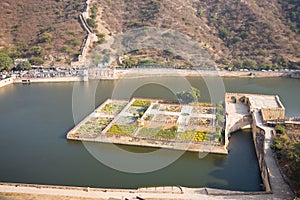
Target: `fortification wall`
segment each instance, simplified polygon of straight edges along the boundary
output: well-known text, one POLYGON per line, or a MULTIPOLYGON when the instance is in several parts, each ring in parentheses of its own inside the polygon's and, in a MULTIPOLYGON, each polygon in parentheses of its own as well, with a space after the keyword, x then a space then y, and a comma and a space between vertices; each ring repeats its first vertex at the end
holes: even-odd
POLYGON ((256 123, 257 120, 255 119, 256 117, 254 113, 252 116, 253 117, 252 124, 252 135, 255 147, 255 149, 259 165, 261 174, 261 177, 263 182, 264 188, 266 192, 272 192, 269 176, 268 168, 265 161, 265 150, 264 152, 265 146, 265 131, 259 127, 258 126, 256 123))

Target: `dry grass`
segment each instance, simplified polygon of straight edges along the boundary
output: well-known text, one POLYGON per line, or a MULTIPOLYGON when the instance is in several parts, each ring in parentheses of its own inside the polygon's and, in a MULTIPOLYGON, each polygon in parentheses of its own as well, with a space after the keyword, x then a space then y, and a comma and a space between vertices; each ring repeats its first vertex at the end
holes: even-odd
POLYGON ((210 54, 215 61, 225 64, 233 64, 234 60, 242 60, 249 59, 254 60, 260 64, 279 64, 283 62, 290 63, 290 61, 300 61, 300 44, 299 36, 290 29, 290 24, 289 19, 286 15, 283 6, 274 0, 270 1, 246 1, 224 0, 214 1, 206 0, 197 2, 190 0, 165 0, 161 1, 151 0, 118 0, 114 1, 110 0, 104 0, 100 2, 103 7, 102 19, 107 25, 107 29, 113 34, 140 27, 147 26, 175 29, 191 37, 202 45, 210 54), (220 35, 220 29, 226 30, 227 34, 225 37, 220 35), (281 58, 281 61, 275 59, 281 58))

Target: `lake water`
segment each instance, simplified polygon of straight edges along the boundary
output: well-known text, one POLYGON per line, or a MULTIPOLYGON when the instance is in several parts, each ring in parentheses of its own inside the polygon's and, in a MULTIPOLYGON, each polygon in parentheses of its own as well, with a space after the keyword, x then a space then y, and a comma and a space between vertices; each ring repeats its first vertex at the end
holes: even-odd
MULTIPOLYGON (((180 88, 181 84, 178 77, 165 77, 163 78, 136 79, 126 80, 120 84, 116 81, 106 81, 83 83, 63 83, 20 85, 11 85, 0 89, 0 181, 5 182, 31 183, 60 185, 121 188, 134 188, 147 186, 178 185, 189 187, 208 187, 247 191, 259 191, 261 182, 260 175, 250 131, 239 131, 231 137, 228 156, 210 154, 206 156, 202 156, 196 153, 185 153, 169 165, 161 169, 145 173, 130 173, 117 170, 118 166, 111 168, 107 163, 98 161, 90 152, 92 147, 121 167, 128 169, 134 169, 147 164, 161 164, 170 158, 178 156, 178 152, 169 150, 163 151, 154 157, 147 160, 147 154, 142 154, 146 161, 144 162, 135 161, 130 157, 124 157, 120 149, 136 154, 154 151, 157 149, 113 145, 96 143, 87 148, 88 144, 66 140, 66 134, 74 125, 73 114, 76 109, 75 121, 81 119, 108 98, 113 97, 123 98, 132 96, 157 98, 174 99, 174 94, 169 87, 174 86, 180 88), (137 85, 133 91, 125 89, 131 85, 137 85), (92 107, 88 105, 91 99, 95 102, 92 107)), ((266 79, 260 78, 224 78, 223 82, 227 92, 278 94, 286 108, 287 116, 300 116, 300 99, 299 86, 300 80, 277 78, 266 79)), ((193 86, 201 89, 201 101, 210 101, 210 96, 214 96, 213 101, 223 100, 224 94, 222 86, 206 86, 206 82, 214 82, 213 77, 206 81, 195 77, 185 79, 193 86)))

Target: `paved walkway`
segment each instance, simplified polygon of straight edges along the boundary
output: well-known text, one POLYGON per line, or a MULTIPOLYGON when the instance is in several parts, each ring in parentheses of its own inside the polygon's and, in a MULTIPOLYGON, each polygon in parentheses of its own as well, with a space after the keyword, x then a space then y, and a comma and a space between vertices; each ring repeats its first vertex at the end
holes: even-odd
POLYGON ((264 130, 265 132, 265 148, 264 150, 265 154, 264 158, 267 166, 268 168, 270 180, 271 187, 273 194, 274 199, 293 199, 294 194, 289 186, 284 180, 276 163, 275 160, 273 153, 270 147, 271 143, 272 145, 273 137, 271 131, 274 131, 274 129, 270 127, 263 125, 261 115, 260 115, 258 110, 254 112, 254 113, 257 126, 264 130))

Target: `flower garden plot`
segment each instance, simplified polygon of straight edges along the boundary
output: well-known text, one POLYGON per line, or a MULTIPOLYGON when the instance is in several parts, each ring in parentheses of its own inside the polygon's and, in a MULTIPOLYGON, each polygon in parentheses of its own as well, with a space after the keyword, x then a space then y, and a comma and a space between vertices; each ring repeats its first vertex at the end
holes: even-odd
POLYGON ((172 105, 166 104, 168 105, 161 104, 160 108, 159 109, 160 111, 175 112, 181 112, 181 106, 179 105, 172 105))
POLYGON ((209 126, 211 123, 211 119, 207 118, 201 118, 195 117, 191 117, 189 123, 190 125, 197 126, 209 126))
POLYGON ((155 128, 151 128, 146 127, 142 128, 138 133, 137 136, 139 137, 154 138, 156 134, 158 134, 162 129, 162 127, 155 128))
POLYGON ((139 115, 144 113, 147 109, 148 108, 135 106, 130 106, 127 111, 129 113, 133 115, 139 115))
POLYGON ((167 115, 159 114, 154 117, 153 122, 162 123, 176 123, 179 117, 180 116, 174 115, 167 115))
POLYGON ((115 135, 132 136, 136 130, 137 128, 137 126, 129 125, 119 125, 115 124, 113 125, 112 125, 106 133, 107 134, 115 135))
POLYGON ((180 140, 185 141, 200 142, 209 141, 210 134, 208 132, 204 132, 193 130, 189 130, 181 133, 180 134, 178 138, 180 140))
POLYGON ((138 118, 136 117, 128 116, 126 117, 122 117, 117 120, 116 124, 119 125, 134 125, 136 122, 138 118))
POLYGON ((79 129, 74 133, 82 137, 89 138, 93 138, 100 134, 101 134, 101 132, 112 120, 112 118, 90 118, 89 120, 79 127, 79 129))
POLYGON ((154 115, 152 114, 148 114, 150 115, 146 115, 143 117, 145 121, 151 121, 153 119, 154 115))
POLYGON ((103 114, 112 115, 117 115, 127 104, 128 103, 118 102, 109 102, 111 103, 107 103, 101 110, 101 111, 103 114))
POLYGON ((193 111, 192 112, 196 114, 213 114, 214 112, 214 107, 198 107, 194 106, 193 109, 193 111))
POLYGON ((140 130, 137 135, 139 137, 144 137, 154 139, 159 139, 172 140, 176 139, 177 135, 178 135, 177 131, 177 127, 175 126, 172 127, 167 129, 163 129, 162 127, 154 128, 149 128, 145 127, 140 130))

